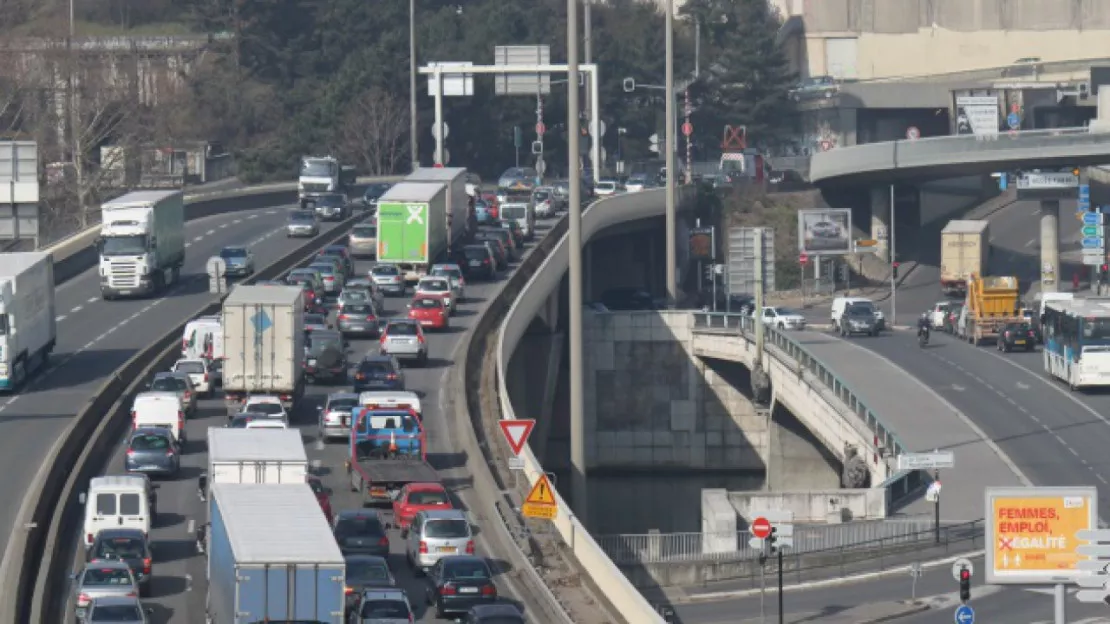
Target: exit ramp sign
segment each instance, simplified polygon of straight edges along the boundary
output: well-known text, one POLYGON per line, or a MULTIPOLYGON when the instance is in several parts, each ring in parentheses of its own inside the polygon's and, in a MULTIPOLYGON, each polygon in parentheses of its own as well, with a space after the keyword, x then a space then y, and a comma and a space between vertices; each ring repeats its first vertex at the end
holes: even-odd
POLYGON ((1058 172, 1056 173, 1026 173, 1017 179, 1016 184, 1016 188, 1020 190, 1060 189, 1079 188, 1079 177, 1070 172, 1058 172))

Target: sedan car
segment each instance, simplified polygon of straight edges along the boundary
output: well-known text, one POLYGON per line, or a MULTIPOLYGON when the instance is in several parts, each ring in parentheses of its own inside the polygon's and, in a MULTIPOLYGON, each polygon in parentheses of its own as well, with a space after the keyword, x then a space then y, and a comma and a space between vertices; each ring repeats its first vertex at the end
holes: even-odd
POLYGON ((333 524, 333 533, 342 553, 346 555, 359 554, 389 557, 390 543, 380 515, 377 511, 369 509, 342 510, 337 514, 333 524))
POLYGON ((349 624, 404 624, 416 621, 409 598, 404 590, 397 588, 371 588, 363 591, 357 600, 357 606, 353 607, 350 614, 349 624))
POLYGON ((1027 323, 1008 323, 1003 328, 999 335, 997 342, 997 347, 999 351, 1008 352, 1015 350, 1034 351, 1036 344, 1036 336, 1031 326, 1027 323))
POLYGON ((385 301, 385 297, 380 288, 375 284, 373 280, 368 277, 356 277, 347 281, 346 288, 358 289, 369 291, 376 309, 380 309, 384 308, 385 301))
POLYGON ((323 440, 338 439, 348 440, 350 436, 350 427, 352 412, 359 404, 359 396, 357 392, 337 392, 328 395, 327 399, 324 405, 317 408, 320 414, 318 425, 318 438, 323 440))
POLYGON ((219 256, 226 262, 226 276, 247 276, 253 274, 255 270, 255 259, 253 253, 247 247, 225 247, 221 250, 219 256))
POLYGON ((189 376, 185 373, 161 372, 155 374, 148 388, 151 391, 175 392, 181 401, 187 416, 195 416, 197 412, 197 393, 189 376))
POLYGON ((484 558, 471 555, 455 555, 442 558, 429 570, 426 594, 428 605, 434 606, 437 618, 442 619, 452 614, 466 614, 472 607, 482 604, 498 602, 498 593, 493 581, 492 571, 484 558))
POLYGON ((332 329, 332 324, 327 319, 325 314, 310 313, 303 315, 304 328, 306 332, 311 332, 323 330, 328 330, 332 329))
POLYGON ((519 608, 509 602, 475 605, 470 610, 463 621, 464 624, 527 624, 519 608))
POLYGON ((375 285, 387 296, 403 296, 407 289, 404 276, 400 268, 394 265, 386 264, 380 264, 373 267, 370 271, 370 277, 375 285))
POLYGON ((353 387, 355 393, 371 391, 396 391, 405 389, 405 376, 398 361, 391 356, 385 355, 366 355, 359 364, 355 372, 355 377, 353 387))
POLYGON ((369 303, 349 304, 342 307, 337 316, 337 328, 344 336, 377 337, 379 333, 379 327, 378 318, 373 305, 369 303))
POLYGON ((379 352, 384 355, 392 355, 402 359, 414 360, 419 367, 427 364, 428 358, 427 342, 419 323, 408 319, 395 319, 388 322, 379 341, 379 352))
POLYGON ((86 561, 90 563, 99 560, 115 560, 123 562, 128 566, 140 589, 140 597, 149 595, 152 576, 152 555, 148 538, 141 530, 126 528, 111 528, 101 530, 95 537, 92 545, 86 553, 86 561))
POLYGON ((319 222, 316 216, 312 211, 304 210, 297 210, 291 212, 288 217, 286 228, 287 237, 314 237, 318 235, 320 231, 319 222))
POLYGON ((257 421, 266 421, 275 420, 284 424, 284 414, 273 414, 251 411, 246 412, 241 412, 231 415, 227 428, 240 429, 257 428, 257 425, 251 425, 257 421))
POLYGON ((169 430, 161 428, 144 428, 134 429, 128 437, 124 468, 129 472, 138 472, 150 475, 173 477, 179 472, 181 452, 173 435, 169 430))
POLYGON ((112 597, 119 598, 132 598, 138 595, 139 588, 129 566, 125 562, 114 560, 99 560, 86 565, 82 571, 71 576, 76 619, 81 620, 86 616, 90 604, 96 599, 112 597))
POLYGON ((365 223, 354 226, 351 231, 348 238, 348 242, 351 255, 357 258, 372 258, 377 256, 377 224, 365 223))
POLYGON ((92 601, 86 611, 83 624, 146 624, 150 621, 148 617, 154 613, 152 608, 143 606, 137 597, 128 597, 106 596, 92 601))
POLYGON ((448 314, 453 314, 456 308, 456 302, 454 296, 454 292, 449 278, 443 277, 425 277, 420 279, 415 288, 415 297, 428 297, 441 299, 446 307, 448 314))
POLYGON ((203 359, 179 359, 170 370, 175 373, 183 373, 188 375, 194 387, 198 393, 204 396, 209 396, 213 391, 208 361, 203 359))
POLYGON ((442 298, 417 295, 408 306, 408 318, 418 322, 423 327, 438 330, 446 330, 449 326, 449 312, 442 298))
POLYGON ((877 319, 871 306, 851 305, 845 308, 840 324, 840 333, 843 338, 858 334, 877 336, 880 330, 877 319))

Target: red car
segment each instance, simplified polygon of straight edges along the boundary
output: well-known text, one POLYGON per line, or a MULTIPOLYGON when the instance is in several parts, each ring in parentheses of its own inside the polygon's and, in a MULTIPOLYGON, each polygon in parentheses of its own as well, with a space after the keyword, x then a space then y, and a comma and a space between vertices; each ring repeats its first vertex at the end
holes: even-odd
POLYGON ((499 207, 497 195, 494 193, 483 193, 481 196, 482 200, 487 204, 487 212, 492 219, 499 219, 499 207))
POLYGON ((433 510, 449 510, 454 508, 450 498, 445 489, 440 483, 418 483, 406 484, 402 489, 393 503, 394 523, 405 534, 416 514, 422 511, 433 510))
POLYGON ((333 519, 333 513, 330 501, 330 497, 320 478, 313 476, 307 476, 306 480, 313 492, 329 524, 331 524, 333 519))
POLYGON ((409 305, 408 317, 419 322, 421 326, 426 328, 442 330, 448 328, 448 313, 445 303, 442 298, 429 295, 422 295, 414 298, 409 305))

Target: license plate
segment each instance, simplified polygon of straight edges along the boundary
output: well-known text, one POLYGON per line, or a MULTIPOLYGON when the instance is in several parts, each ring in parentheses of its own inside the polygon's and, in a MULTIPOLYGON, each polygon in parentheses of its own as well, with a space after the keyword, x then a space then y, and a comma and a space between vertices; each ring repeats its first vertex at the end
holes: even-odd
POLYGON ((422 326, 423 325, 428 326, 433 325, 433 323, 432 321, 424 320, 420 322, 422 326))
POLYGON ((478 594, 478 588, 474 587, 460 587, 458 592, 465 594, 478 594))
POLYGON ((138 469, 144 471, 149 470, 156 470, 160 469, 160 467, 155 465, 144 465, 138 469))
POLYGON ((383 497, 387 493, 385 488, 371 488, 370 491, 371 496, 383 497))
POLYGON ((470 260, 469 262, 469 266, 480 266, 480 261, 474 260, 470 260))
POLYGON ((365 329, 366 329, 364 325, 348 325, 351 330, 361 331, 365 331, 365 329))
POLYGON ((1027 342, 1024 340, 1014 340, 1015 344, 1024 344, 1027 342))
POLYGON ((122 295, 127 296, 132 294, 132 291, 128 290, 124 290, 120 291, 121 296, 122 295))
POLYGON ((450 553, 452 554, 457 552, 457 547, 439 547, 436 552, 443 553, 450 553))

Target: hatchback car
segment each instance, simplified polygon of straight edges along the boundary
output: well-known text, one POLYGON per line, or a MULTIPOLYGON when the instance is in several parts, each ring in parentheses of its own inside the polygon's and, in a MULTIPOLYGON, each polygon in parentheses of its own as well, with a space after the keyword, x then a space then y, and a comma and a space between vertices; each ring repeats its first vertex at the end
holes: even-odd
POLYGON ((379 341, 379 352, 383 355, 392 355, 400 359, 414 360, 418 366, 426 366, 428 359, 428 351, 427 342, 419 323, 408 319, 393 319, 386 324, 379 341))
POLYGON ((999 351, 1008 352, 1015 350, 1034 351, 1037 343, 1035 332, 1028 323, 1007 323, 1000 333, 997 342, 997 347, 999 351))
POLYGON ((345 557, 346 567, 345 585, 349 596, 353 594, 358 595, 364 590, 374 588, 390 588, 396 586, 396 580, 391 571, 387 559, 381 556, 367 555, 349 555, 345 557))
POLYGON ((203 396, 210 396, 213 390, 208 361, 203 359, 180 359, 171 367, 171 372, 187 374, 192 382, 196 392, 203 396))
POLYGON ((365 223, 354 226, 351 231, 348 237, 348 243, 351 255, 356 258, 374 258, 377 254, 377 224, 365 223))
POLYGON ((309 313, 303 315, 304 330, 307 334, 316 331, 326 331, 332 329, 332 325, 327 319, 326 314, 309 313))
POLYGON ((497 602, 498 592, 494 583, 492 571, 486 561, 481 557, 466 555, 457 555, 441 558, 429 571, 426 594, 428 604, 434 606, 437 617, 442 619, 450 615, 466 614, 472 607, 482 604, 497 602))
POLYGON ((150 391, 173 392, 177 394, 185 410, 187 416, 195 416, 197 412, 197 393, 189 376, 185 373, 165 372, 155 373, 148 388, 150 391))
POLYGON ((152 554, 147 536, 139 529, 120 528, 102 529, 94 538, 93 543, 86 553, 86 562, 101 560, 116 560, 125 563, 129 568, 139 587, 141 597, 149 594, 152 576, 152 554))
POLYGON ((337 328, 344 336, 377 337, 380 329, 376 312, 374 306, 368 302, 360 304, 349 304, 342 307, 336 318, 337 328))
POLYGON ((289 421, 289 416, 279 396, 271 395, 251 395, 242 406, 241 412, 253 412, 265 414, 272 418, 276 418, 288 423, 289 421))
POLYGON ((473 555, 476 550, 470 523, 462 510, 436 508, 419 511, 411 519, 406 540, 406 557, 413 568, 418 571, 427 571, 443 558, 453 555, 473 555))
POLYGON ((146 624, 150 621, 148 617, 155 612, 152 608, 143 606, 137 597, 129 597, 107 596, 92 600, 87 610, 82 624, 146 624))
POLYGON ((333 525, 333 533, 343 555, 361 554, 388 557, 390 545, 384 525, 378 512, 370 509, 360 509, 358 510, 343 510, 336 515, 333 525))
POLYGON ((329 245, 317 253, 317 258, 335 258, 341 262, 345 271, 345 277, 350 277, 353 273, 354 265, 347 247, 343 245, 329 245))
POLYGON ((224 261, 226 265, 226 275, 231 276, 247 276, 253 274, 255 270, 255 261, 253 253, 247 247, 225 247, 221 250, 219 255, 224 261))
POLYGON ((424 511, 439 510, 449 510, 454 508, 448 493, 441 483, 417 483, 406 484, 398 494, 393 503, 393 524, 402 531, 402 536, 406 538, 408 529, 417 514, 424 511))
POLYGON ((457 302, 461 303, 465 296, 465 279, 463 271, 459 265, 452 263, 446 263, 433 265, 429 276, 445 278, 449 280, 451 287, 454 292, 454 296, 457 302))
POLYGON ((424 328, 439 330, 446 330, 449 326, 449 312, 442 298, 417 295, 408 306, 408 318, 418 322, 424 328))
POLYGON ((496 263, 497 270, 507 270, 510 261, 509 252, 502 242, 488 233, 484 233, 480 231, 474 237, 476 242, 480 244, 483 243, 487 244, 493 253, 496 263))
POLYGON ((346 341, 340 331, 330 330, 317 330, 309 334, 305 342, 306 353, 304 367, 305 380, 309 383, 325 382, 332 383, 345 383, 347 378, 348 363, 346 341))
POLYGON ((101 560, 87 564, 82 571, 71 576, 76 619, 82 620, 94 599, 111 597, 132 598, 138 596, 139 588, 130 568, 126 563, 115 560, 101 560))
POLYGON ((318 407, 319 414, 318 429, 318 438, 322 440, 339 439, 347 440, 350 436, 350 427, 352 412, 359 404, 359 394, 350 392, 337 392, 328 395, 324 405, 318 407))
POLYGON ((501 228, 484 228, 479 231, 478 241, 493 238, 495 238, 500 241, 507 251, 508 259, 512 261, 518 260, 520 256, 518 248, 510 232, 501 228))
POLYGON ((381 264, 373 267, 370 271, 370 277, 375 285, 387 296, 403 296, 407 289, 404 276, 400 268, 394 265, 386 264, 381 264))
POLYGON ((448 278, 444 277, 425 277, 420 279, 416 286, 415 291, 415 296, 431 297, 441 299, 446 307, 449 314, 453 314, 457 303, 454 296, 454 291, 448 278))
POLYGON ((171 432, 161 428, 145 427, 134 430, 129 434, 125 456, 125 470, 152 475, 171 477, 176 475, 180 468, 180 450, 171 432))
POLYGON ((318 235, 320 231, 319 222, 316 216, 312 211, 302 210, 291 211, 288 217, 286 228, 286 233, 288 238, 297 237, 313 237, 318 235))
POLYGON ((363 591, 357 600, 357 606, 352 607, 348 624, 403 624, 416 621, 408 596, 402 589, 392 588, 372 588, 363 591))
POLYGON ((466 245, 463 249, 463 254, 466 260, 465 272, 468 277, 491 280, 495 279, 497 275, 496 260, 489 248, 484 245, 466 245))
POLYGON ((394 357, 387 355, 367 355, 359 364, 355 372, 353 387, 355 393, 370 391, 389 391, 405 389, 405 376, 398 361, 394 357))
POLYGON ((327 258, 318 258, 308 267, 320 271, 323 281, 324 293, 330 295, 338 295, 342 290, 345 284, 345 279, 344 272, 339 261, 335 259, 327 258))

